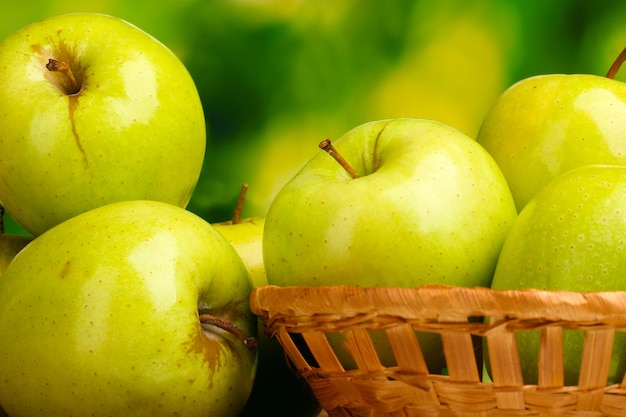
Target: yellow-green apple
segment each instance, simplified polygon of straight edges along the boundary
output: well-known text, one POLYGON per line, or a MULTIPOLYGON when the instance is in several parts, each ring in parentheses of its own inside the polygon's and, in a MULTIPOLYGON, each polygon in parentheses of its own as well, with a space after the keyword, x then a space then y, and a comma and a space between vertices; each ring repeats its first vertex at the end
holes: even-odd
POLYGON ((614 79, 615 74, 626 56, 623 52, 616 60, 606 76, 583 74, 553 74, 533 76, 522 80, 512 85, 500 96, 486 116, 476 139, 496 160, 507 180, 519 212, 533 195, 557 176, 573 168, 591 164, 611 164, 626 165, 626 83, 614 79))
MULTIPOLYGON (((431 120, 406 118, 372 121, 352 129, 336 141, 336 148, 327 148, 335 157, 339 154, 355 172, 351 173, 321 150, 279 191, 267 212, 263 242, 263 257, 269 284, 310 286, 339 285, 414 287, 433 283, 468 286, 489 286, 499 252, 509 227, 516 215, 513 199, 503 176, 493 159, 477 142, 450 126, 431 120)), ((442 359, 439 354, 430 366, 433 371, 441 371, 442 359)), ((441 352, 436 338, 430 336, 431 352, 441 352)))
MULTIPOLYGON (((623 253, 626 242, 626 223, 624 219, 624 208, 626 204, 626 167, 593 165, 577 168, 559 176, 541 190, 527 203, 512 226, 503 246, 496 268, 492 284, 493 289, 519 289, 532 288, 545 290, 592 291, 622 291, 626 288, 623 273, 626 268, 626 258, 623 253)), ((581 332, 565 330, 564 335, 564 382, 568 385, 577 385, 582 354, 583 336, 581 332)), ((537 366, 540 338, 538 331, 517 333, 525 383, 537 383, 537 366)), ((623 333, 617 331, 614 344, 615 348, 607 378, 608 383, 620 383, 626 367, 626 338, 623 333)))
POLYGON ((240 193, 232 218, 230 220, 212 224, 213 227, 221 233, 233 246, 239 255, 247 269, 254 287, 268 285, 263 262, 262 249, 262 240, 265 218, 261 216, 257 217, 241 218, 241 215, 249 186, 247 183, 242 185, 240 193))
POLYGON ((251 279, 255 287, 260 286, 267 285, 267 280, 264 267, 262 253, 262 240, 265 218, 260 216, 241 219, 235 222, 231 220, 212 224, 215 228, 234 246, 248 270, 251 279))
MULTIPOLYGON (((271 415, 275 417, 314 417, 319 414, 321 407, 305 381, 299 378, 288 364, 286 356, 278 341, 263 333, 263 324, 259 318, 258 354, 259 356, 256 377, 249 400, 239 417, 254 417, 260 415, 271 415)), ((241 196, 231 220, 213 224, 215 228, 232 244, 246 266, 249 274, 255 287, 267 285, 267 279, 263 262, 262 243, 265 217, 255 217, 241 218, 241 212, 247 189, 247 184, 243 184, 241 196)))
POLYGON ((195 84, 182 62, 162 43, 130 23, 107 15, 87 13, 76 13, 49 18, 24 27, 0 42, 0 123, 3 127, 0 137, 0 201, 10 215, 27 230, 36 235, 81 212, 112 202, 137 199, 157 200, 185 207, 199 177, 206 145, 206 133, 203 110, 195 84))
POLYGON ((71 415, 112 416, 181 415, 190 416, 237 416, 249 396, 256 368, 257 350, 253 350, 258 320, 249 310, 248 299, 252 286, 244 264, 228 241, 207 222, 187 210, 167 203, 151 201, 125 201, 103 206, 78 215, 52 228, 32 241, 10 264, 0 282, 0 403, 11 417, 43 415, 54 417, 71 415))

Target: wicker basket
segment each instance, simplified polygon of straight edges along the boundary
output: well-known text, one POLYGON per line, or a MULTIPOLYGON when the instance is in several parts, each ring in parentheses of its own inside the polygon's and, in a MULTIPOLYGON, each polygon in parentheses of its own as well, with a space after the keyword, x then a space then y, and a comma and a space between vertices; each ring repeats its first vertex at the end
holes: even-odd
POLYGON ((263 319, 269 334, 277 338, 297 371, 308 383, 330 416, 558 416, 626 416, 626 383, 607 385, 607 378, 615 331, 626 331, 626 292, 580 293, 531 290, 517 291, 496 291, 484 288, 467 288, 440 286, 427 286, 415 289, 391 288, 321 287, 281 287, 267 286, 255 289, 250 298, 252 310, 263 319), (534 384, 524 383, 515 333, 540 328, 541 336, 538 382, 534 384), (579 381, 576 386, 563 386, 563 329, 571 329, 585 334, 579 381), (428 373, 415 331, 434 332, 441 336, 448 375, 428 373), (396 360, 394 366, 383 366, 372 343, 371 332, 386 332, 396 360), (328 342, 328 334, 344 333, 347 349, 358 365, 355 369, 344 369, 332 344, 328 342), (476 353, 476 340, 485 340, 489 350, 490 378, 484 378, 480 358, 476 353))

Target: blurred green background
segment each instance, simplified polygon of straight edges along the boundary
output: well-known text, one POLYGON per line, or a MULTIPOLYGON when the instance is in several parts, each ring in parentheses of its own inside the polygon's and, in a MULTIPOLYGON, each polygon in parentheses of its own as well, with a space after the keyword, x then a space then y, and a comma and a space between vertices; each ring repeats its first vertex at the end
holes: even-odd
MULTIPOLYGON (((361 123, 382 118, 413 117, 436 119, 475 137, 488 108, 505 88, 521 78, 544 73, 590 73, 603 76, 626 43, 626 2, 603 0, 308 0, 221 0, 92 0, 86 6, 83 0, 26 0, 3 4, 0 19, 0 39, 38 19, 69 12, 101 12, 120 17, 147 31, 171 48, 187 66, 199 89, 208 125, 208 145, 203 174, 188 208, 213 223, 230 219, 242 182, 250 185, 243 216, 263 216, 276 192, 318 149, 317 144, 325 138, 335 139, 361 123)), ((21 229, 9 219, 6 231, 21 233, 21 229)), ((616 77, 626 81, 626 69, 616 77)))

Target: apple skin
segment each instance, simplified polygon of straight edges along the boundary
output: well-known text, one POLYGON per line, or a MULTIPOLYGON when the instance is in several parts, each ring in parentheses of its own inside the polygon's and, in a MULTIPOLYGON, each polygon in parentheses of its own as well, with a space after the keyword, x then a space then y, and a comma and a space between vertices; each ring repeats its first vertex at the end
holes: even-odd
POLYGON ((248 349, 230 334, 213 327, 200 325, 197 309, 202 308, 237 325, 247 335, 256 335, 257 319, 249 310, 248 300, 252 287, 245 266, 231 245, 208 223, 192 213, 174 205, 151 201, 130 201, 116 203, 91 210, 66 221, 33 240, 12 262, 0 281, 0 403, 11 417, 45 416, 152 416, 156 415, 215 416, 237 416, 249 396, 255 372, 257 351, 248 349))
POLYGON ((90 13, 76 13, 49 18, 24 27, 0 42, 0 64, 4 75, 0 79, 0 125, 4 126, 0 138, 0 201, 10 215, 27 230, 36 235, 77 214, 111 202, 140 199, 161 201, 185 207, 199 178, 206 147, 206 128, 200 99, 193 80, 182 63, 168 48, 151 36, 125 21, 106 15, 90 13), (62 73, 45 69, 50 57, 68 63, 81 87, 79 93, 67 95, 60 87, 67 79, 62 73))
POLYGON ((626 83, 600 76, 581 74, 568 75, 560 74, 549 74, 530 77, 513 84, 497 100, 485 118, 476 139, 496 160, 507 180, 519 212, 533 195, 559 175, 577 167, 594 164, 626 165, 626 83))
MULTIPOLYGON (((623 275, 626 265, 626 258, 623 253, 626 236, 626 225, 623 212, 626 205, 626 167, 594 165, 575 169, 558 177, 536 194, 522 210, 510 230, 501 252, 491 287, 496 290, 533 288, 545 290, 564 290, 581 292, 594 291, 623 291, 626 286, 623 275)), ((537 383, 537 366, 539 343, 539 332, 523 332, 516 335, 519 345, 525 383, 537 383)), ((577 385, 582 351, 583 336, 581 332, 564 331, 564 348, 565 384, 577 385)), ((622 332, 616 332, 608 383, 620 383, 626 368, 626 337, 622 332)))
MULTIPOLYGON (((409 118, 374 121, 356 127, 334 142, 335 147, 359 174, 361 178, 354 179, 332 158, 321 150, 278 192, 267 213, 263 242, 263 253, 268 283, 280 286, 318 286, 335 285, 417 287, 426 284, 444 284, 464 286, 489 286, 502 243, 517 213, 505 179, 490 155, 473 140, 456 129, 435 121, 409 118)), ((420 339, 431 372, 440 372, 445 365, 439 335, 423 334, 420 339)), ((391 365, 392 351, 383 334, 373 338, 384 364, 391 365)), ((344 367, 353 368, 354 364, 347 352, 339 354, 344 367)), ((342 353, 341 334, 329 336, 342 353)))
POLYGON ((25 246, 33 240, 33 237, 29 236, 16 235, 12 234, 0 233, 0 280, 4 272, 12 260, 25 246))
MULTIPOLYGON (((259 318, 259 341, 258 352, 259 357, 257 371, 250 398, 239 417, 254 417, 264 415, 270 415, 274 417, 316 417, 321 410, 321 406, 306 382, 295 373, 288 364, 285 353, 277 340, 269 337, 263 333, 263 324, 259 318)), ((263 262, 262 243, 265 217, 253 217, 243 219, 237 223, 229 221, 212 224, 231 243, 238 253, 246 266, 255 287, 267 285, 267 279, 263 262)))

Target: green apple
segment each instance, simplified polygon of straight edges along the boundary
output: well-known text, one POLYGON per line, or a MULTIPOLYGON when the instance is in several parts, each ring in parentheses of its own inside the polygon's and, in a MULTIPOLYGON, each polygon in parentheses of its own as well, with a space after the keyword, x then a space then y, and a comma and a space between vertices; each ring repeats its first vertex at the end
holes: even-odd
POLYGON ((213 224, 213 227, 224 236, 235 249, 246 267, 254 287, 267 285, 267 280, 264 267, 262 253, 262 241, 265 219, 264 217, 253 217, 241 219, 241 215, 249 187, 247 183, 242 185, 239 197, 231 220, 221 222, 213 224))
POLYGON ((626 83, 612 79, 625 57, 621 54, 611 68, 606 77, 586 74, 554 74, 533 76, 522 80, 509 87, 497 100, 485 118, 476 139, 496 160, 507 180, 519 212, 537 191, 559 175, 573 168, 591 164, 609 164, 626 165, 626 83))
POLYGON ((111 202, 138 199, 157 200, 185 207, 200 175, 206 144, 206 131, 202 107, 195 84, 182 62, 165 46, 147 33, 124 21, 107 15, 87 13, 76 13, 49 18, 24 27, 0 42, 0 62, 3 72, 0 82, 0 124, 3 128, 0 138, 0 201, 10 215, 27 230, 36 235, 77 214, 111 202))
MULTIPOLYGON (((515 206, 504 177, 490 155, 473 140, 450 126, 431 120, 406 118, 374 121, 356 127, 337 140, 333 155, 340 153, 357 174, 357 179, 321 150, 278 192, 267 213, 263 242, 263 253, 268 283, 281 286, 295 285, 306 286, 341 285, 415 287, 433 283, 467 286, 489 286, 499 252, 509 227, 516 216, 515 206)), ((431 335, 429 343, 432 358, 441 350, 436 338, 431 335)), ((438 354, 431 367, 435 371, 441 371, 442 359, 438 354)))
POLYGON ((263 217, 249 217, 236 222, 231 220, 213 224, 213 227, 221 233, 235 248, 247 268, 250 277, 255 287, 267 285, 267 280, 263 262, 262 249, 262 240, 265 218, 263 217))
MULTIPOLYGON (((250 397, 244 409, 239 417, 255 417, 261 415, 271 415, 275 417, 315 417, 320 413, 321 406, 304 380, 298 377, 288 364, 284 351, 277 340, 270 337, 263 333, 263 322, 259 319, 258 353, 259 358, 256 376, 250 397)), ((212 224, 233 246, 240 256, 246 267, 255 287, 267 285, 267 279, 263 262, 262 243, 265 217, 251 217, 242 219, 240 215, 243 204, 238 204, 232 220, 212 224)), ((242 189, 241 203, 247 192, 247 183, 242 189)))
MULTIPOLYGON (((517 289, 532 288, 545 290, 592 291, 623 291, 625 287, 623 272, 626 268, 626 258, 623 253, 626 242, 626 224, 624 220, 624 209, 626 205, 626 167, 594 165, 575 169, 558 177, 540 191, 528 202, 512 226, 503 246, 492 283, 494 289, 517 289)), ((583 336, 581 332, 564 331, 564 380, 567 385, 576 385, 582 353, 583 336)), ((530 384, 537 383, 537 366, 539 343, 539 331, 517 334, 525 382, 530 384)), ((626 368, 626 336, 618 331, 614 343, 615 349, 608 376, 608 383, 620 383, 626 368)))
POLYGON ((145 416, 150 415, 237 416, 249 396, 256 368, 257 350, 251 349, 257 329, 257 319, 249 310, 248 300, 252 287, 245 266, 232 246, 205 220, 178 206, 152 201, 129 201, 114 203, 85 212, 50 229, 31 242, 11 263, 0 282, 0 403, 11 417, 40 416, 145 416))
POLYGON ((320 151, 279 191, 266 215, 263 252, 268 282, 275 285, 331 285, 392 286, 413 287, 431 283, 472 286, 479 285, 488 286, 504 238, 516 214, 510 191, 496 163, 475 141, 453 128, 436 121, 406 118, 375 121, 358 126, 336 141, 335 146, 361 177, 353 178, 324 152, 320 151))

